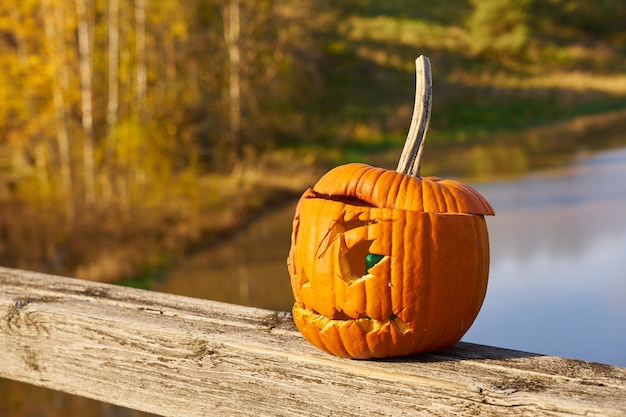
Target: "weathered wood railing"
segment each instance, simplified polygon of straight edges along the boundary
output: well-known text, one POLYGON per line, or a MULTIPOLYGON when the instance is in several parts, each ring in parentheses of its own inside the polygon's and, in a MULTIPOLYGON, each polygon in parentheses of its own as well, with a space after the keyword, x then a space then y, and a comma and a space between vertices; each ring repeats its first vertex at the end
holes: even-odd
POLYGON ((626 369, 617 367, 464 343, 442 352, 392 360, 360 361, 335 358, 313 348, 299 335, 287 313, 277 312, 29 272, 0 268, 0 376, 165 416, 246 415, 295 415, 299 416, 352 415, 473 415, 626 416, 626 369))

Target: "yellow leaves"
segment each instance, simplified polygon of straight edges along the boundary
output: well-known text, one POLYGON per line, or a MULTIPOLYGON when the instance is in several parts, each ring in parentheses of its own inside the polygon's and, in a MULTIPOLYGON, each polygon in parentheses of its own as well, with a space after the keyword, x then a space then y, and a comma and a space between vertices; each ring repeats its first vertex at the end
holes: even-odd
MULTIPOLYGON (((227 158, 232 146, 228 118, 229 67, 220 14, 215 3, 196 0, 167 0, 138 2, 134 0, 104 0, 79 2, 72 0, 13 0, 0 2, 0 155, 5 155, 8 167, 0 172, 0 184, 10 183, 8 195, 33 209, 50 211, 52 217, 62 219, 58 228, 81 228, 81 216, 93 216, 93 223, 140 222, 150 217, 166 236, 175 233, 175 227, 160 218, 197 218, 198 229, 187 234, 201 233, 201 227, 218 228, 219 215, 238 217, 232 206, 241 211, 258 208, 277 181, 302 183, 302 160, 298 161, 298 174, 284 180, 261 170, 258 164, 247 168, 244 175, 263 177, 243 180, 266 187, 263 192, 242 190, 241 176, 235 182, 226 173, 232 168, 227 158), (205 185, 206 172, 219 172, 230 182, 222 191, 205 185), (212 14, 210 25, 202 15, 212 14)), ((251 154, 274 139, 277 131, 287 138, 300 135, 306 128, 302 127, 293 136, 294 103, 307 95, 293 81, 315 71, 311 38, 306 35, 310 26, 312 2, 275 2, 264 0, 261 8, 258 2, 242 2, 241 113, 243 118, 239 140, 251 154), (296 14, 281 15, 287 6, 296 14)))

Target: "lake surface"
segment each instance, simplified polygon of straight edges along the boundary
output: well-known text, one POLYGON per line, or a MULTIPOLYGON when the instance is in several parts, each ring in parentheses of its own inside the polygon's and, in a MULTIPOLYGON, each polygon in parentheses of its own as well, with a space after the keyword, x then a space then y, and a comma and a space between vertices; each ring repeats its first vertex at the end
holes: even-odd
POLYGON ((626 148, 589 155, 583 154, 567 165, 533 174, 518 180, 478 185, 478 189, 495 206, 496 216, 488 219, 491 245, 491 269, 488 293, 479 317, 465 337, 466 341, 618 365, 626 366, 626 148))
MULTIPOLYGON (((626 146, 615 149, 600 151, 580 151, 552 168, 533 171, 511 179, 476 183, 466 179, 488 199, 496 210, 496 216, 487 219, 490 234, 491 254, 490 280, 487 296, 479 317, 465 337, 465 341, 622 366, 626 366, 626 238, 626 146)), ((159 285, 158 290, 172 293, 279 310, 289 310, 293 302, 285 261, 288 253, 292 218, 295 206, 294 202, 266 214, 231 239, 197 253, 172 270, 159 285)))

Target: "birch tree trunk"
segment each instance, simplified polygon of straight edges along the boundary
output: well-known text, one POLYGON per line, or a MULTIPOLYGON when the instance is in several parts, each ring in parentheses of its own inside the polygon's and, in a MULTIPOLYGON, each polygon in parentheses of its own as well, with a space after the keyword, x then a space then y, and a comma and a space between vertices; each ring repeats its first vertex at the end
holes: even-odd
POLYGON ((113 129, 117 122, 119 105, 119 84, 118 80, 119 72, 119 31, 119 0, 109 0, 108 25, 108 83, 107 106, 107 151, 114 149, 112 134, 113 129))
POLYGON ((50 191, 50 183, 48 173, 47 143, 39 140, 34 146, 34 155, 37 180, 39 188, 39 196, 43 202, 49 199, 50 191))
POLYGON ((136 59, 136 94, 135 98, 138 117, 141 123, 145 122, 146 116, 147 81, 146 46, 146 4, 147 0, 135 0, 135 25, 136 59))
POLYGON ((66 59, 65 42, 55 20, 63 22, 63 10, 49 0, 42 0, 42 11, 50 61, 55 67, 52 85, 53 102, 55 114, 56 132, 61 178, 62 196, 66 219, 70 224, 74 219, 73 186, 70 149, 70 132, 67 121, 67 106, 65 102, 64 93, 68 89, 69 79, 66 59))
POLYGON ((116 138, 114 132, 115 127, 118 121, 119 107, 119 74, 120 52, 120 9, 119 0, 108 0, 107 38, 108 36, 107 48, 107 102, 106 125, 104 149, 104 154, 102 166, 105 169, 101 173, 100 181, 102 189, 101 194, 102 204, 108 206, 111 202, 113 195, 114 170, 108 169, 110 166, 114 166, 113 160, 116 144, 116 138))
POLYGON ((229 115, 229 141, 231 149, 231 161, 233 167, 237 167, 242 157, 241 134, 241 56, 239 40, 240 40, 240 4, 239 0, 229 0, 224 10, 223 18, 224 26, 224 35, 228 51, 229 67, 229 99, 228 103, 229 115))
POLYGON ((81 116, 83 135, 83 162, 85 190, 85 197, 87 204, 92 205, 95 201, 95 182, 94 147, 92 85, 93 74, 92 63, 92 57, 90 35, 90 20, 87 15, 87 6, 85 0, 75 0, 78 25, 77 29, 78 37, 79 60, 80 72, 81 100, 81 116))

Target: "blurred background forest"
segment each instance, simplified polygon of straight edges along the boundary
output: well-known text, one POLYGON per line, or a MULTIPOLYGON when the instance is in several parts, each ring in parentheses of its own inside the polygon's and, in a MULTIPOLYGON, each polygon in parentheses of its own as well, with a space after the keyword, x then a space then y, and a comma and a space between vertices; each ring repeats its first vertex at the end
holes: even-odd
MULTIPOLYGON (((164 266, 185 252, 241 225, 269 204, 299 194, 329 166, 391 150, 397 158, 408 129, 413 103, 415 57, 429 55, 433 66, 434 99, 428 146, 436 150, 492 141, 504 133, 626 107, 626 3, 619 0, 486 0, 399 1, 349 0, 339 2, 304 0, 11 0, 0 3, 0 265, 108 281, 133 277, 164 266)), ((556 144, 537 140, 526 143, 527 151, 556 144)), ((524 164, 504 155, 501 164, 524 164)))

